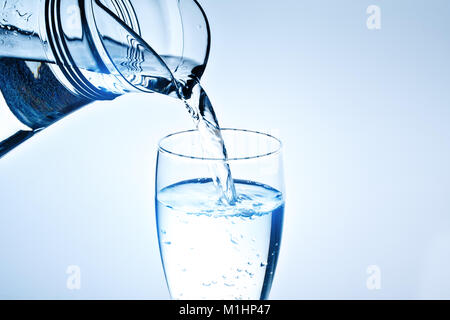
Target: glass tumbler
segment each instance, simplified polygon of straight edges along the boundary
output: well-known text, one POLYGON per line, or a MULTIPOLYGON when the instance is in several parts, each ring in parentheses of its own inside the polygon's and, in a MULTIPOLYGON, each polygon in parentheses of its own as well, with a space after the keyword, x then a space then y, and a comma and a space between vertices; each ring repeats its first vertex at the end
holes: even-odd
POLYGON ((279 253, 285 204, 282 156, 282 144, 278 139, 270 135, 254 131, 234 129, 222 129, 222 135, 228 150, 228 160, 237 194, 236 203, 229 205, 220 200, 219 194, 211 176, 210 168, 224 159, 206 158, 201 147, 199 132, 194 130, 175 133, 165 137, 159 143, 156 173, 156 210, 157 228, 160 252, 168 288, 173 299, 252 299, 267 299, 271 288, 279 253))

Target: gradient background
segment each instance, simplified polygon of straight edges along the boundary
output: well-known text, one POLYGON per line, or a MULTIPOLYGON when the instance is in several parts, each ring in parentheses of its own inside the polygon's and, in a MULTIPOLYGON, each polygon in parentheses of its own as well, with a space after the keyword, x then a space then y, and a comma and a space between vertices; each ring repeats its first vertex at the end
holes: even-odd
MULTIPOLYGON (((211 55, 203 81, 224 127, 237 127, 268 131, 277 129, 284 142, 287 204, 281 254, 271 296, 275 299, 355 298, 364 299, 417 298, 450 298, 450 89, 450 2, 446 0, 420 1, 403 0, 279 1, 257 0, 201 0, 210 21, 213 39, 211 55), (381 7, 381 30, 368 30, 366 9, 370 4, 381 7), (367 290, 368 265, 378 265, 381 271, 381 290, 367 290)), ((158 250, 154 213, 154 176, 157 140, 165 134, 192 126, 182 105, 177 101, 156 95, 126 95, 112 102, 97 102, 61 121, 18 148, 0 161, 0 298, 135 298, 168 299, 158 250), (66 269, 70 264, 81 267, 81 290, 68 290, 66 269)))

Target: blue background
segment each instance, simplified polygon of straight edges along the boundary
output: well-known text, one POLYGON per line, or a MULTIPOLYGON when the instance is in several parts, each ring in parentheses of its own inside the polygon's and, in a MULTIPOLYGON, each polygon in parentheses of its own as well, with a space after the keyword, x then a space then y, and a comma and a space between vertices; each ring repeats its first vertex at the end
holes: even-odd
MULTIPOLYGON (((203 81, 223 126, 278 132, 284 142, 287 204, 281 254, 271 296, 275 299, 336 298, 384 299, 397 298, 450 298, 450 169, 450 89, 450 19, 450 2, 445 0, 422 1, 348 0, 333 1, 203 0, 202 4, 210 20, 213 39, 210 59, 203 81), (381 7, 381 30, 368 30, 366 9, 370 4, 381 7), (368 291, 366 270, 369 265, 378 265, 381 271, 381 289, 368 291)), ((96 102, 47 129, 0 161, 0 298, 135 298, 164 299, 168 297, 158 251, 153 203, 157 139, 171 132, 192 127, 182 103, 162 96, 129 94, 110 102, 96 102), (66 269, 70 264, 81 267, 81 290, 68 290, 66 269)))

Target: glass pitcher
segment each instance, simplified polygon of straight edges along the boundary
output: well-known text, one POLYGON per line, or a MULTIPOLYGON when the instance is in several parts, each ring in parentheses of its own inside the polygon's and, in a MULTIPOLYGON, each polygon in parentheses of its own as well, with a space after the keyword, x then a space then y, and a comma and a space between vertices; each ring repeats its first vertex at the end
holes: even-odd
POLYGON ((0 0, 0 99, 0 157, 38 132, 72 112, 95 100, 110 100, 128 92, 155 92, 178 97, 178 81, 187 82, 191 79, 199 80, 206 66, 210 45, 210 29, 205 13, 196 0, 0 0))

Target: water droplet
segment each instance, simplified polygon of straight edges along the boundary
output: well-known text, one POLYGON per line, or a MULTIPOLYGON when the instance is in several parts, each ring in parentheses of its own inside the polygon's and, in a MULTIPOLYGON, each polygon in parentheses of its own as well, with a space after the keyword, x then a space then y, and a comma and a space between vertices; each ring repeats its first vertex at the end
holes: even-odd
POLYGON ((167 245, 171 245, 171 241, 167 241, 163 242, 163 243, 167 245))
POLYGON ((230 240, 233 244, 238 245, 239 244, 237 239, 232 236, 231 236, 230 240))
POLYGON ((252 265, 252 262, 247 262, 248 265, 252 265))
POLYGON ((203 285, 201 286, 210 287, 211 286, 211 282, 205 282, 201 284, 203 285))
POLYGON ((229 287, 233 287, 236 285, 228 283, 224 283, 225 286, 229 287))
POLYGON ((266 267, 267 265, 267 263, 261 262, 260 266, 262 267, 266 267))

